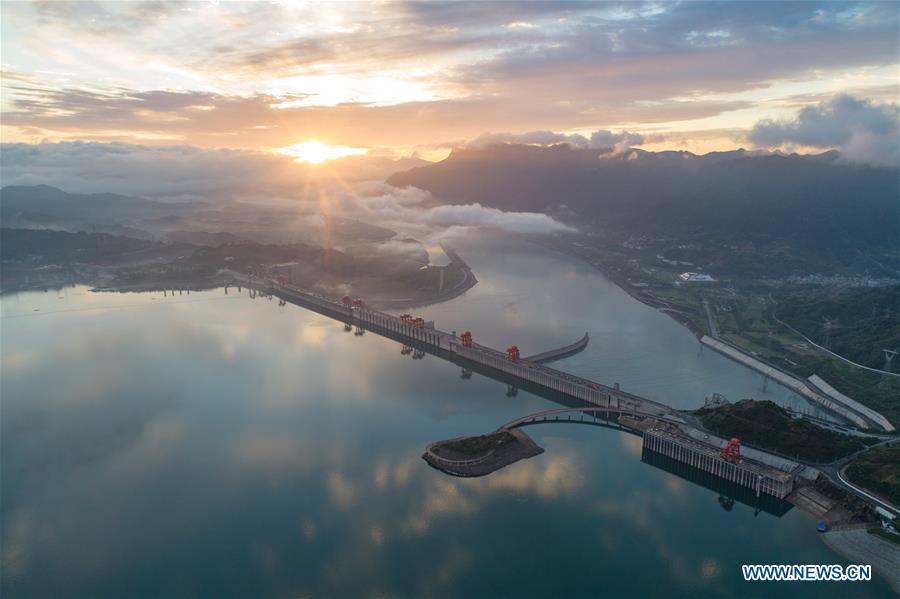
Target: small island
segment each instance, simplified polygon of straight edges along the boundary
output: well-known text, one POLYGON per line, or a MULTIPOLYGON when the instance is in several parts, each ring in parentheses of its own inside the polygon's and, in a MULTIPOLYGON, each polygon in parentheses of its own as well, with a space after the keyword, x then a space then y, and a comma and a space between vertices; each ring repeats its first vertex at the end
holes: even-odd
POLYGON ((519 429, 511 430, 500 430, 490 434, 470 437, 462 437, 436 442, 428 446, 422 456, 425 461, 435 468, 454 476, 471 477, 484 476, 523 459, 531 458, 544 452, 543 448, 539 447, 528 435, 519 429))

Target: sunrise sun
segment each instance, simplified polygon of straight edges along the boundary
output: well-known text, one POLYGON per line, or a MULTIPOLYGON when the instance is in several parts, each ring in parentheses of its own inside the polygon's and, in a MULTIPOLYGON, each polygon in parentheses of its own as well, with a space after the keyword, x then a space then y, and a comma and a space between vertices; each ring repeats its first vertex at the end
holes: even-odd
POLYGON ((312 140, 306 142, 278 149, 278 152, 293 157, 296 161, 311 164, 320 164, 324 162, 350 156, 367 154, 368 150, 364 148, 357 148, 345 146, 330 145, 312 140))

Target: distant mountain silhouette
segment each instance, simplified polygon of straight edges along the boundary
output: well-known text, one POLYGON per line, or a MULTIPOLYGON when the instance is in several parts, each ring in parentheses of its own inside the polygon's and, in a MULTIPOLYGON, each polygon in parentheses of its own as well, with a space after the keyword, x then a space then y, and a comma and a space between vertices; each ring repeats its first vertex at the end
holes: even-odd
POLYGON ((415 157, 407 157, 393 158, 386 156, 361 155, 359 156, 349 156, 331 161, 328 166, 331 170, 345 174, 348 179, 359 180, 374 178, 383 178, 392 173, 432 164, 431 162, 415 157))
POLYGON ((153 218, 179 211, 180 206, 157 201, 109 193, 89 194, 71 194, 52 186, 39 185, 35 186, 8 186, 0 189, 0 218, 5 226, 34 225, 109 224, 121 225, 134 223, 144 219, 153 218))
POLYGON ((697 155, 686 152, 658 152, 573 149, 566 145, 547 147, 499 145, 481 149, 457 149, 444 161, 392 175, 387 182, 398 187, 413 186, 430 191, 438 203, 478 203, 509 211, 545 212, 577 227, 676 240, 780 245, 807 253, 820 252, 840 262, 842 253, 858 254, 861 248, 896 249, 900 239, 900 187, 897 169, 846 164, 835 151, 812 156, 749 153, 744 150, 697 155))

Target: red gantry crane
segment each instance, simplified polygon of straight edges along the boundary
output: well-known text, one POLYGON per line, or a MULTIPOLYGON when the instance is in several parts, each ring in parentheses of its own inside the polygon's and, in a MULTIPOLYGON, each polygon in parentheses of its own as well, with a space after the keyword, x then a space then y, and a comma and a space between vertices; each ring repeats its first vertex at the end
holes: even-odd
POLYGON ((460 339, 463 347, 472 347, 473 343, 472 333, 469 331, 465 331, 460 335, 460 339))
POLYGON ((740 440, 737 438, 731 438, 722 450, 722 458, 726 461, 737 463, 740 461, 740 440))

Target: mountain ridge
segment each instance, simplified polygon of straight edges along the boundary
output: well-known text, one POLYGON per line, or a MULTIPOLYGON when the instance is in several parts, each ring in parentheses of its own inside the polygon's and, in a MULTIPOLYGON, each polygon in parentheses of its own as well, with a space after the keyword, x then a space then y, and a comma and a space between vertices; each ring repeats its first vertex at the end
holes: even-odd
POLYGON ((177 211, 179 207, 173 204, 137 197, 105 192, 101 193, 70 193, 49 185, 13 185, 0 188, 0 218, 6 226, 23 223, 48 224, 58 224, 62 222, 109 224, 131 223, 141 219, 159 216, 167 212, 177 211))
POLYGON ((677 152, 613 151, 575 149, 568 147, 540 147, 506 144, 477 149, 460 149, 441 162, 392 175, 386 182, 397 187, 413 186, 430 192, 436 203, 464 204, 477 203, 503 210, 546 213, 585 232, 602 232, 626 237, 644 236, 669 242, 706 244, 707 248, 750 244, 753 248, 765 248, 770 257, 783 250, 815 256, 821 265, 832 259, 843 264, 855 253, 896 253, 900 232, 900 182, 897 169, 845 163, 835 152, 809 156, 773 154, 755 155, 743 150, 703 155, 677 152))

